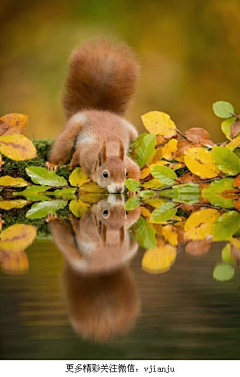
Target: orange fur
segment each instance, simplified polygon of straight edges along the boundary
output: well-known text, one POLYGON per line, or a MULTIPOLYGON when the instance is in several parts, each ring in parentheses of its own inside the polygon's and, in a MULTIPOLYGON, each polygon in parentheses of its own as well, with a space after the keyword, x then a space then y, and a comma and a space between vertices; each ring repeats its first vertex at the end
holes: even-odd
POLYGON ((63 100, 63 104, 66 111, 67 123, 65 128, 54 143, 49 159, 49 163, 56 165, 61 162, 65 164, 71 161, 71 168, 78 165, 82 167, 84 172, 102 187, 107 188, 109 192, 123 192, 124 182, 126 178, 126 170, 130 170, 128 176, 140 180, 140 169, 126 154, 129 148, 130 143, 137 138, 137 131, 132 125, 120 116, 125 111, 134 90, 138 73, 138 65, 131 51, 124 45, 113 44, 105 40, 98 40, 75 50, 71 56, 69 72, 66 82, 66 89, 63 100))
POLYGON ((124 201, 121 197, 112 195, 111 198, 104 199, 94 205, 78 219, 71 217, 71 223, 67 221, 61 222, 57 219, 50 222, 50 228, 55 241, 65 258, 66 264, 64 275, 64 286, 66 291, 69 315, 71 323, 75 331, 84 338, 98 342, 108 341, 116 336, 126 334, 133 326, 140 309, 140 303, 134 280, 128 265, 129 261, 134 257, 137 251, 137 243, 130 238, 128 230, 138 219, 140 215, 140 209, 133 210, 127 214, 125 210, 124 201), (107 218, 103 215, 108 211, 107 218))
POLYGON ((70 58, 68 75, 66 81, 66 87, 63 99, 63 103, 66 113, 66 118, 70 117, 80 110, 85 109, 94 109, 111 111, 117 114, 124 114, 130 99, 134 92, 139 72, 139 67, 133 54, 127 46, 123 44, 116 44, 106 39, 98 39, 75 49, 70 58))

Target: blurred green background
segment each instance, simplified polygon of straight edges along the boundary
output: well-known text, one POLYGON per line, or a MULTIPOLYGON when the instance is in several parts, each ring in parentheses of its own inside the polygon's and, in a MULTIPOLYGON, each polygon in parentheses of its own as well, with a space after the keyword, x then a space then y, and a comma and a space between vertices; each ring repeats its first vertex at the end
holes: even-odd
POLYGON ((128 118, 142 131, 140 115, 151 110, 160 110, 169 113, 181 131, 194 126, 202 126, 209 130, 215 142, 225 139, 220 130, 220 120, 216 118, 212 112, 212 103, 218 100, 227 100, 233 103, 236 111, 240 112, 238 101, 240 89, 240 77, 239 73, 240 61, 240 0, 192 0, 180 1, 176 0, 160 1, 150 0, 146 1, 132 0, 84 0, 32 1, 0 0, 0 48, 1 52, 0 67, 0 111, 2 115, 11 112, 22 112, 30 115, 30 123, 27 133, 30 138, 55 137, 63 127, 64 119, 61 107, 61 90, 66 70, 66 62, 73 47, 91 37, 103 35, 126 41, 138 55, 142 68, 142 74, 135 100, 128 114, 128 118))

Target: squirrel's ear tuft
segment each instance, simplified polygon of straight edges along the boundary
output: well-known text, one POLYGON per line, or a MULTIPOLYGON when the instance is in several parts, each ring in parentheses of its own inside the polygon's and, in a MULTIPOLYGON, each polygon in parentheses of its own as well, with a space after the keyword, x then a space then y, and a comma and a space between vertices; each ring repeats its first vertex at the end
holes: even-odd
POLYGON ((124 154, 125 156, 124 146, 121 140, 120 143, 119 156, 122 161, 124 161, 124 154))
POLYGON ((102 151, 102 162, 104 163, 106 161, 107 157, 106 143, 104 140, 102 151))

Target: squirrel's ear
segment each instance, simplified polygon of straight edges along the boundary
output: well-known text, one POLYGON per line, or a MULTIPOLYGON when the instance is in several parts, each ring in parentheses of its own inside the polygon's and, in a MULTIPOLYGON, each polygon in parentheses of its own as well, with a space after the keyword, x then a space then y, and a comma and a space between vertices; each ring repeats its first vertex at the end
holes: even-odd
POLYGON ((124 242, 125 235, 124 226, 122 226, 120 230, 120 244, 121 246, 124 242))
POLYGON ((106 161, 107 157, 106 143, 104 140, 102 151, 102 159, 103 163, 106 161))
POLYGON ((120 143, 119 156, 122 161, 124 161, 125 151, 124 150, 124 146, 121 140, 120 143))

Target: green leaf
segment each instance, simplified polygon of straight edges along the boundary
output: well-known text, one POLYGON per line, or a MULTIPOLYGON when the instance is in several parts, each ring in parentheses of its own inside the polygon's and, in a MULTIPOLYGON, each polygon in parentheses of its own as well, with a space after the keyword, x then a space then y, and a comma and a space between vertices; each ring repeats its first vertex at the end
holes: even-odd
POLYGON ((154 153, 155 149, 156 142, 156 138, 154 134, 148 134, 144 136, 138 146, 136 155, 137 157, 137 162, 140 168, 142 168, 147 162, 152 154, 154 153))
POLYGON ((52 194, 48 192, 44 196, 43 193, 50 189, 50 187, 42 186, 29 186, 31 187, 27 187, 25 190, 21 191, 13 192, 13 195, 16 196, 23 196, 27 199, 31 201, 46 201, 50 199, 46 196, 52 194))
POLYGON ((51 188, 44 186, 31 186, 29 187, 28 187, 24 190, 19 192, 19 191, 13 193, 13 195, 30 196, 28 197, 33 196, 43 193, 51 188))
POLYGON ((198 203, 200 198, 199 193, 200 189, 198 184, 191 183, 188 183, 184 184, 175 185, 172 189, 168 189, 162 190, 159 193, 160 196, 172 199, 175 202, 183 203, 192 204, 198 203))
POLYGON ((234 176, 238 174, 240 171, 240 160, 236 154, 231 150, 228 148, 215 146, 217 147, 213 147, 212 151, 212 155, 214 163, 217 167, 217 168, 223 172, 228 175, 234 176))
POLYGON ((79 168, 74 169, 70 176, 69 177, 69 181, 72 187, 73 186, 81 186, 85 183, 90 181, 90 178, 83 172, 82 168, 78 167, 79 168))
POLYGON ((213 241, 226 241, 236 233, 240 226, 240 214, 236 211, 229 211, 218 217, 218 218, 213 225, 212 231, 213 241))
POLYGON ((177 208, 175 208, 175 204, 172 202, 166 202, 155 209, 151 214, 151 216, 149 220, 150 223, 159 223, 164 222, 170 219, 176 214, 177 210, 177 208))
POLYGON ((155 192, 151 190, 144 190, 140 192, 140 196, 143 200, 153 198, 155 194, 155 192))
POLYGON ((130 178, 126 180, 125 183, 126 188, 131 192, 139 191, 140 187, 141 187, 139 182, 134 179, 130 178))
POLYGON ((216 116, 217 116, 221 118, 229 118, 233 116, 234 112, 234 107, 229 102, 223 101, 218 101, 213 104, 213 110, 216 116))
POLYGON ((75 187, 73 188, 67 188, 55 190, 52 194, 56 197, 59 197, 70 200, 70 199, 74 199, 75 197, 76 188, 75 187))
POLYGON ((30 210, 26 213, 26 217, 30 219, 34 219, 46 217, 48 214, 52 214, 56 213, 59 209, 63 209, 67 205, 67 201, 59 200, 53 200, 51 201, 46 201, 33 204, 30 210))
POLYGON ((141 216, 137 222, 136 225, 136 235, 137 241, 139 244, 141 246, 145 248, 153 248, 156 244, 156 239, 154 230, 153 230, 148 222, 141 216))
POLYGON ((139 207, 141 203, 141 199, 138 197, 133 197, 129 198, 125 204, 125 209, 128 210, 133 210, 139 207))
POLYGON ((231 246, 228 242, 225 247, 222 249, 222 253, 221 254, 222 260, 223 262, 236 265, 236 261, 235 260, 232 256, 231 251, 231 246))
POLYGON ((138 147, 140 144, 143 138, 147 135, 149 134, 146 132, 143 133, 141 133, 135 141, 130 145, 130 149, 132 150, 138 147))
POLYGON ((67 186, 68 184, 65 178, 63 177, 58 176, 54 171, 49 171, 45 168, 41 167, 34 166, 26 168, 26 172, 28 176, 30 176, 33 182, 42 185, 57 187, 67 186))
POLYGON ((235 272, 233 266, 226 264, 219 264, 214 268, 213 275, 214 279, 218 280, 219 281, 227 281, 233 278, 235 272))
POLYGON ((81 217, 84 212, 88 209, 90 205, 80 200, 73 200, 69 203, 69 207, 70 211, 74 214, 74 216, 78 218, 81 217))
POLYGON ((176 178, 177 180, 177 176, 176 174, 173 170, 168 167, 156 164, 150 166, 150 170, 153 177, 159 181, 163 185, 168 186, 174 185, 176 178))
POLYGON ((228 198, 224 198, 223 193, 227 190, 234 190, 233 184, 234 180, 233 178, 222 178, 224 179, 217 180, 210 183, 209 187, 202 190, 201 195, 204 198, 208 200, 213 205, 224 208, 228 209, 234 207, 233 203, 233 199, 228 198))
POLYGON ((232 140, 231 136, 230 135, 231 131, 231 127, 230 126, 235 123, 235 122, 237 118, 236 117, 232 117, 230 118, 229 118, 225 120, 221 123, 221 128, 223 132, 228 140, 232 140))

